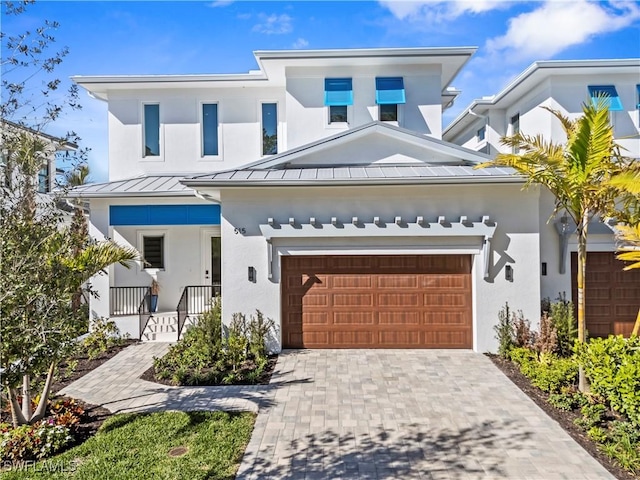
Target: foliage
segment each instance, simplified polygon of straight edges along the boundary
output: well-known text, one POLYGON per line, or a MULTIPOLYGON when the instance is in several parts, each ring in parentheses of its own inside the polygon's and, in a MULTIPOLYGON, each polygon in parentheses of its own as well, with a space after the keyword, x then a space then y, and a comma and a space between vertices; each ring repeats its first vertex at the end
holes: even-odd
POLYGON ((552 324, 556 331, 557 339, 557 349, 555 353, 563 357, 567 357, 573 354, 573 346, 577 337, 577 325, 574 313, 574 306, 572 302, 566 298, 566 294, 563 292, 557 297, 556 301, 550 304, 550 315, 552 320, 552 324))
MULTIPOLYGON (((133 480, 154 478, 182 480, 233 479, 250 437, 255 417, 253 413, 205 412, 162 412, 149 414, 125 414, 115 415, 106 420, 96 435, 80 445, 70 449, 56 457, 55 461, 60 464, 75 464, 76 470, 72 478, 87 480, 117 479, 122 480, 133 480), (188 451, 184 456, 174 457, 167 454, 177 446, 184 446, 188 451)), ((34 469, 11 469, 2 473, 3 480, 66 480, 70 473, 43 468, 39 463, 34 469)))
MULTIPOLYGON (((619 196, 618 191, 610 182, 613 177, 627 170, 634 160, 623 157, 615 140, 613 129, 610 123, 607 97, 583 104, 583 116, 572 120, 555 110, 545 107, 560 122, 566 135, 566 143, 558 144, 547 141, 540 135, 531 136, 520 132, 502 139, 502 143, 516 153, 498 154, 495 159, 475 167, 510 166, 526 178, 526 187, 535 184, 546 188, 555 196, 555 208, 553 214, 563 212, 575 222, 578 245, 578 269, 577 280, 578 298, 582 299, 578 307, 578 340, 584 342, 586 338, 584 280, 585 276, 588 224, 595 215, 608 213, 614 207, 619 196)), ((581 371, 580 380, 580 391, 586 391, 586 380, 581 371)))
POLYGON ((231 323, 226 329, 226 335, 222 336, 221 305, 217 300, 210 310, 203 314, 197 323, 186 331, 182 339, 172 346, 164 357, 154 359, 154 369, 156 377, 161 380, 169 380, 176 385, 209 385, 213 384, 256 383, 268 365, 267 357, 266 340, 273 325, 273 320, 264 317, 260 311, 248 321, 245 315, 235 314, 231 323))
POLYGON ((556 355, 552 353, 543 353, 539 355, 530 348, 514 348, 511 352, 511 358, 519 367, 521 372, 530 379, 532 384, 544 391, 549 392, 559 392, 563 387, 567 387, 573 385, 577 376, 578 368, 574 359, 568 358, 560 358, 556 355))
POLYGON ((509 358, 510 353, 514 346, 514 335, 510 308, 507 302, 505 305, 498 313, 498 324, 493 328, 496 332, 496 337, 499 343, 498 353, 503 358, 509 358))
POLYGON ((122 344, 125 337, 121 336, 118 327, 114 321, 103 318, 97 318, 91 322, 91 330, 82 342, 87 351, 88 357, 92 359, 107 351, 110 347, 122 344))
POLYGON ((6 427, 2 429, 2 439, 0 442, 0 449, 1 457, 7 461, 16 462, 47 458, 67 445, 73 440, 68 427, 61 425, 57 425, 52 421, 48 422, 41 422, 31 425, 22 425, 16 428, 8 428, 6 427))
POLYGON ((524 317, 523 313, 520 309, 517 313, 513 312, 512 323, 514 334, 514 345, 517 347, 529 347, 533 345, 536 336, 532 330, 531 331, 530 321, 524 317))
POLYGON ((558 349, 558 335, 552 319, 546 312, 543 312, 539 326, 539 333, 536 337, 534 345, 535 350, 540 353, 555 353, 558 349))
POLYGON ((626 416, 635 427, 640 427, 640 338, 634 337, 626 339, 621 336, 610 336, 606 338, 595 338, 590 340, 588 344, 576 344, 576 351, 578 359, 585 368, 585 372, 591 383, 591 391, 605 399, 612 409, 626 416))
POLYGON ((570 411, 583 407, 588 401, 585 395, 570 388, 561 388, 560 393, 551 393, 548 398, 548 402, 553 406, 561 410, 570 411))

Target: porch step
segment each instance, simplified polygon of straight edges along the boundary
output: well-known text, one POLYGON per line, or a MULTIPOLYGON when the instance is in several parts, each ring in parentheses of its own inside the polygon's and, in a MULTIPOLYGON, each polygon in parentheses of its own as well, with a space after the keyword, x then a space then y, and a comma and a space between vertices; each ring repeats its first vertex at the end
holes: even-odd
MULTIPOLYGON (((149 342, 153 341, 164 342, 174 342, 178 340, 177 334, 178 328, 178 320, 175 312, 160 313, 156 312, 150 319, 144 331, 141 340, 149 342)), ((193 323, 197 318, 197 316, 193 316, 188 318, 183 328, 181 337, 183 336, 185 331, 193 325, 193 323)))

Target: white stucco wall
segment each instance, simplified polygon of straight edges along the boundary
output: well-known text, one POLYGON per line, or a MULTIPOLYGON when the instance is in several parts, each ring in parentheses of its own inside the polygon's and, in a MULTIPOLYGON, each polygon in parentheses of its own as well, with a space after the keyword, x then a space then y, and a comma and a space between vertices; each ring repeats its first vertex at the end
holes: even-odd
POLYGON ((109 177, 111 181, 148 173, 177 173, 208 172, 234 168, 238 166, 261 158, 262 147, 261 120, 261 103, 278 103, 278 139, 280 152, 287 148, 285 136, 286 112, 284 105, 284 90, 280 88, 256 88, 192 89, 186 86, 182 89, 137 91, 120 91, 109 94, 109 177), (202 157, 201 112, 203 103, 218 103, 219 155, 215 157, 202 157), (160 103, 160 156, 143 156, 143 107, 144 103, 160 103))
POLYGON ((279 254, 425 254, 470 253, 475 255, 473 274, 474 349, 478 351, 495 351, 497 345, 493 328, 499 310, 507 300, 513 309, 521 309, 535 326, 538 322, 540 298, 538 228, 538 193, 536 189, 521 193, 519 185, 483 186, 459 186, 320 188, 225 189, 222 193, 223 208, 222 231, 223 259, 223 318, 228 322, 234 312, 253 313, 257 308, 280 325, 280 311, 279 254), (373 239, 369 238, 293 239, 274 240, 274 277, 268 279, 268 248, 259 228, 270 216, 285 224, 291 216, 306 222, 312 216, 321 222, 328 223, 333 215, 348 223, 353 215, 365 222, 371 222, 375 215, 389 223, 398 215, 408 219, 421 215, 434 222, 441 214, 456 222, 462 214, 476 221, 487 214, 499 224, 493 242, 494 251, 489 281, 483 279, 483 257, 481 253, 481 238, 445 238, 373 239), (506 263, 514 268, 514 282, 506 281, 504 270, 506 263), (257 282, 248 282, 247 270, 250 265, 257 269, 257 282), (237 234, 235 229, 246 229, 246 234, 237 234))

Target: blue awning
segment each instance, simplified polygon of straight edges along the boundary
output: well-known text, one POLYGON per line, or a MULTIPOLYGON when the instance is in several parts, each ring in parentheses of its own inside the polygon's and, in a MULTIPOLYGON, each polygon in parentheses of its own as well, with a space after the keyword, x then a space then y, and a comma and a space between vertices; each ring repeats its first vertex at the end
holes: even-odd
POLYGON ((640 109, 640 85, 636 85, 638 94, 638 101, 637 108, 640 109))
POLYGON ((173 225, 220 225, 220 205, 195 205, 191 204, 187 205, 112 205, 108 208, 110 213, 109 222, 110 226, 150 226, 173 225))
POLYGON ((602 86, 588 86, 589 93, 593 104, 594 104, 598 101, 598 97, 607 97, 608 107, 609 105, 609 111, 623 111, 622 103, 620 99, 616 90, 615 86, 611 85, 604 85, 602 86))
POLYGON ((403 78, 401 77, 376 77, 376 103, 380 105, 385 104, 403 104, 406 102, 403 78))
POLYGON ((325 106, 338 106, 353 105, 353 99, 352 78, 325 78, 325 106))

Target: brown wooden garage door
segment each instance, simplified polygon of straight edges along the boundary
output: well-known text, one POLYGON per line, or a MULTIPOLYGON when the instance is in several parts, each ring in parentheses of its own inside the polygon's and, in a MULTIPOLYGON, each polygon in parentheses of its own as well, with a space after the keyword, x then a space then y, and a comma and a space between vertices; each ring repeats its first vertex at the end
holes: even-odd
MULTIPOLYGON (((616 259, 613 252, 588 252, 587 256, 586 283, 586 323, 588 334, 593 337, 617 334, 630 335, 640 304, 640 270, 623 271, 624 263, 616 259)), ((572 255, 572 286, 574 303, 577 299, 577 286, 576 282, 577 266, 577 255, 574 251, 572 255)))
POLYGON ((411 256, 282 256, 282 321, 283 347, 289 348, 472 348, 471 256, 467 255, 411 256))

